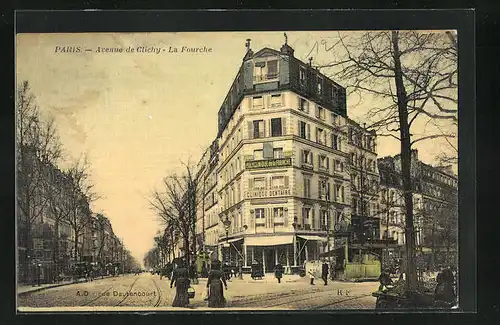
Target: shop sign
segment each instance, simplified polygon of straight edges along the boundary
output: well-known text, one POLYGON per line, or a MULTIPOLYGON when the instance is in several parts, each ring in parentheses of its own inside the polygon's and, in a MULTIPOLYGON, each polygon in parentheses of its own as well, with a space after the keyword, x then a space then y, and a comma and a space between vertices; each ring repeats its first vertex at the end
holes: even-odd
POLYGON ((257 161, 246 161, 245 165, 246 169, 256 169, 269 168, 284 167, 288 167, 292 165, 292 159, 290 158, 280 158, 278 159, 259 160, 257 161))

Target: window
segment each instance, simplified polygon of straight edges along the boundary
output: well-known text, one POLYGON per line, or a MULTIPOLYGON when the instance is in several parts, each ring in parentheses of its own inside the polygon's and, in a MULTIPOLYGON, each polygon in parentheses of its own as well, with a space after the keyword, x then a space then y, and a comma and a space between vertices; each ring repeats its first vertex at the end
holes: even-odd
POLYGON ((254 150, 254 154, 253 159, 256 160, 262 160, 263 158, 263 150, 254 150))
POLYGON ((332 112, 331 115, 331 121, 333 125, 340 125, 340 117, 336 114, 332 112))
POLYGON ((263 61, 255 62, 254 67, 254 80, 258 82, 263 81, 274 79, 278 78, 278 61, 276 60, 271 60, 269 61, 263 61))
POLYGON ((325 108, 321 107, 322 106, 317 106, 316 111, 316 117, 321 118, 319 119, 325 120, 325 108))
POLYGON ((273 216, 275 219, 278 218, 283 218, 284 216, 284 208, 282 207, 278 207, 280 208, 273 208, 273 216))
POLYGON ((333 105, 338 107, 339 93, 336 87, 332 87, 331 97, 332 99, 333 105))
POLYGON ((262 96, 257 96, 252 98, 252 107, 255 108, 262 108, 264 107, 264 103, 263 98, 262 96))
POLYGON ((280 118, 275 118, 271 119, 271 136, 274 137, 278 136, 282 136, 282 119, 280 118))
POLYGON ((302 162, 306 164, 312 165, 313 163, 313 155, 311 151, 309 150, 303 150, 302 153, 302 162))
POLYGON ((259 189, 264 189, 265 187, 265 178, 263 177, 257 177, 253 179, 254 183, 254 188, 259 189))
POLYGON ((284 187, 285 185, 285 176, 273 176, 271 179, 271 186, 275 188, 278 187, 284 187))
MULTIPOLYGON (((340 202, 344 201, 342 199, 343 196, 342 185, 338 183, 335 183, 334 186, 334 192, 333 194, 335 203, 336 202, 340 202)), ((353 200, 355 200, 354 198, 353 200)))
POLYGON ((338 135, 333 134, 332 137, 332 148, 336 150, 340 150, 339 146, 338 145, 339 139, 338 135))
POLYGON ((319 76, 317 78, 317 93, 318 95, 322 95, 322 88, 323 78, 319 76))
POLYGON ((304 178, 304 197, 309 198, 311 197, 311 190, 310 186, 311 182, 309 178, 304 178))
POLYGON ((317 128, 317 129, 316 137, 317 143, 326 145, 326 132, 322 129, 321 128, 317 128))
POLYGON ((262 120, 256 120, 258 121, 253 121, 254 137, 255 138, 263 138, 264 136, 264 121, 262 120))
POLYGON ((337 172, 343 172, 343 162, 339 160, 334 160, 334 170, 337 172))
POLYGON ((303 217, 305 220, 309 220, 310 214, 310 212, 311 208, 303 208, 302 213, 303 211, 303 217))
POLYGON ((274 148, 273 151, 273 157, 276 159, 284 158, 283 148, 274 148))
POLYGON ((299 98, 299 109, 307 113, 308 113, 309 109, 309 102, 306 100, 302 98, 299 98))
POLYGON ((305 67, 303 67, 301 66, 299 70, 299 77, 301 85, 305 85, 306 83, 306 71, 305 67))
POLYGON ((267 78, 265 79, 274 79, 278 77, 278 61, 276 60, 272 60, 267 62, 267 78))
POLYGON ((271 95, 271 107, 281 107, 282 105, 282 95, 280 94, 273 94, 275 95, 271 95))
POLYGON ((320 155, 319 158, 320 168, 327 169, 329 168, 329 160, 326 156, 322 155, 320 155))
POLYGON ((304 139, 307 139, 307 130, 306 123, 302 121, 299 121, 299 136, 304 139))
POLYGON ((327 199, 328 199, 328 194, 327 196, 328 190, 328 185, 327 180, 323 179, 320 179, 318 183, 318 197, 320 200, 327 199))
POLYGON ((258 219, 264 219, 265 217, 265 212, 264 208, 259 208, 255 209, 255 218, 258 219))

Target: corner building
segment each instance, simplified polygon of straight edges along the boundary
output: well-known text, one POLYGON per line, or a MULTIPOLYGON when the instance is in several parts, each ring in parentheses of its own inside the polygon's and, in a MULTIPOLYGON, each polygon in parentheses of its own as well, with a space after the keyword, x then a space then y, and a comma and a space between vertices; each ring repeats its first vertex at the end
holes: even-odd
POLYGON ((272 271, 277 262, 281 262, 290 273, 305 260, 318 259, 320 253, 333 248, 333 238, 328 238, 327 229, 333 229, 336 222, 341 218, 350 219, 350 195, 349 178, 344 167, 348 164, 348 158, 346 96, 345 89, 325 76, 308 64, 296 59, 292 48, 285 43, 279 51, 267 47, 254 54, 247 42, 247 51, 242 64, 219 112, 217 182, 219 229, 219 256, 233 263, 239 260, 248 268, 254 260, 261 260, 267 273, 272 271))

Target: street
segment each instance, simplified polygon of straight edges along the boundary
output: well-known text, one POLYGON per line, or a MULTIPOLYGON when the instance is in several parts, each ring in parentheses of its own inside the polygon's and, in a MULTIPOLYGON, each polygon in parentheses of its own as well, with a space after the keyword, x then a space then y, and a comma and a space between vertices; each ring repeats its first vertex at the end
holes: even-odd
MULTIPOLYGON (((200 279, 199 284, 193 286, 196 292, 195 298, 190 300, 190 308, 172 308, 171 304, 175 295, 175 287, 171 289, 167 277, 160 280, 160 276, 143 273, 139 275, 129 275, 95 280, 91 282, 78 283, 19 295, 18 300, 18 311, 79 311, 128 310, 138 309, 155 311, 160 310, 212 310, 202 298, 206 285, 206 279, 200 279)), ((228 288, 224 293, 227 300, 227 305, 225 309, 256 310, 260 309, 305 310, 371 309, 375 308, 375 298, 370 294, 378 288, 379 282, 362 282, 356 283, 332 281, 325 286, 321 280, 316 279, 314 287, 309 284, 309 277, 301 278, 297 276, 284 276, 282 283, 278 284, 275 278, 269 274, 262 280, 252 280, 249 275, 245 275, 243 280, 239 279, 232 279, 228 284, 228 288)))

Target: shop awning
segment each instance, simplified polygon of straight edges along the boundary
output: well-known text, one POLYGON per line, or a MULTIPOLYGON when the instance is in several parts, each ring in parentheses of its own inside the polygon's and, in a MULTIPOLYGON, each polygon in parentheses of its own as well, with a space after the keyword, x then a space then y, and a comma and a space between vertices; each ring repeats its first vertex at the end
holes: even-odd
POLYGON ((245 240, 245 244, 248 246, 274 246, 279 245, 292 244, 293 242, 293 235, 283 235, 279 236, 275 236, 257 237, 246 237, 245 240))
POLYGON ((328 241, 326 237, 322 237, 315 235, 298 235, 298 237, 306 240, 313 241, 319 241, 326 242, 328 241))
POLYGON ((230 243, 238 241, 243 240, 243 237, 238 237, 240 238, 234 238, 230 239, 227 241, 222 241, 224 242, 228 242, 230 243))

